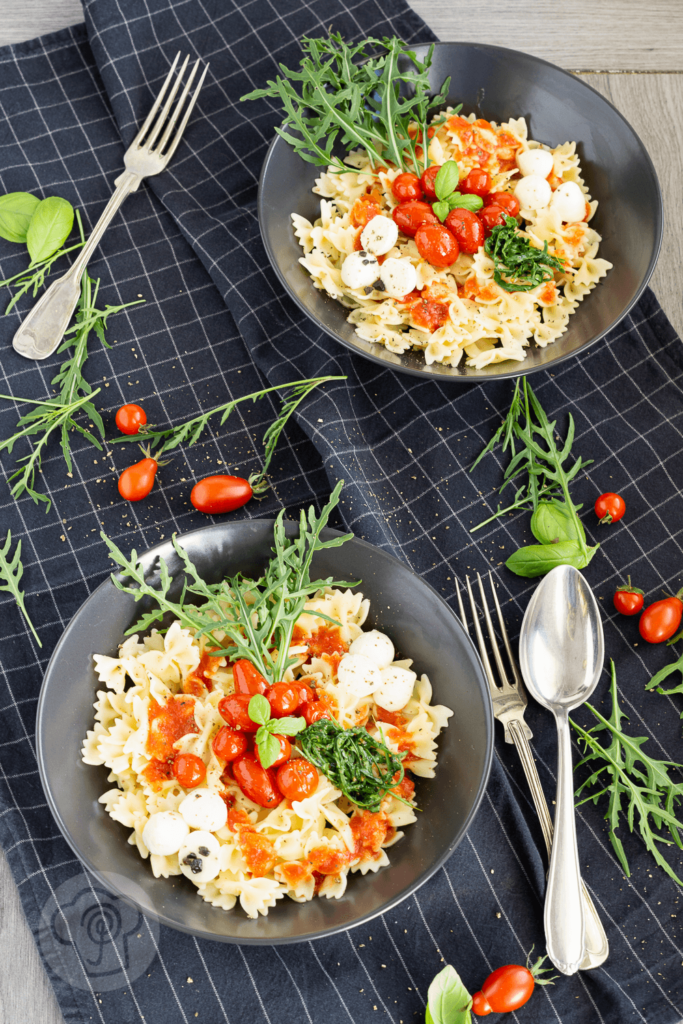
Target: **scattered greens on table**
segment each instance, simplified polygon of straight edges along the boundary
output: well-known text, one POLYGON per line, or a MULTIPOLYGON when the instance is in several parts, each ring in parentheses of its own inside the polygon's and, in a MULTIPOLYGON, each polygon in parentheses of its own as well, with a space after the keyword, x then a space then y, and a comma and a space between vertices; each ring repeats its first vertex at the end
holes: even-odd
POLYGON ((434 978, 430 984, 427 995, 427 1005, 425 1019, 425 1024, 470 1024, 471 1016, 472 998, 452 965, 447 965, 434 978))
MULTIPOLYGON (((652 678, 645 688, 647 690, 656 689, 659 694, 668 696, 678 693, 683 693, 683 654, 676 661, 660 669, 652 678), (669 689, 663 689, 661 683, 675 672, 681 673, 681 680, 678 685, 674 686, 669 689)), ((681 634, 669 641, 671 643, 681 639, 681 634)), ((683 711, 680 716, 683 718, 683 711)))
POLYGON ((20 590, 20 582, 24 571, 21 559, 21 540, 18 541, 13 556, 10 552, 11 546, 11 531, 8 530, 4 546, 0 546, 0 581, 0 590, 11 593, 24 618, 40 647, 43 646, 25 607, 24 592, 20 590))
POLYGON ((505 225, 494 226, 483 248, 494 264, 494 281, 507 292, 529 291, 546 282, 553 280, 555 271, 564 272, 566 263, 548 252, 548 242, 544 242, 543 249, 536 248, 520 233, 517 221, 511 217, 505 217, 505 225))
POLYGON ((505 565, 519 576, 534 577, 547 573, 558 564, 569 564, 580 570, 588 565, 599 545, 589 546, 578 512, 583 505, 572 502, 568 486, 579 472, 593 461, 578 456, 570 467, 565 465, 570 457, 575 431, 573 418, 570 413, 566 438, 561 448, 556 445, 555 434, 556 421, 549 421, 526 377, 517 380, 509 412, 491 440, 477 458, 470 471, 502 440, 502 452, 510 450, 511 460, 505 471, 501 492, 521 475, 524 479, 516 491, 512 504, 498 511, 471 531, 476 531, 494 520, 511 512, 522 510, 532 511, 531 530, 539 544, 521 546, 507 560, 505 565))

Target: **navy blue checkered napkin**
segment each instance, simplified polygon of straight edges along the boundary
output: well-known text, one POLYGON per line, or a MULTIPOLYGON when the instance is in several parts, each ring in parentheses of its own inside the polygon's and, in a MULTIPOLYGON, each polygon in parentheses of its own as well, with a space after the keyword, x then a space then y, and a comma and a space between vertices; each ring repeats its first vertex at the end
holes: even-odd
MULTIPOLYGON (((510 401, 510 383, 462 387, 401 376, 351 355, 315 329, 283 293, 261 247, 255 212, 257 177, 278 114, 266 104, 239 105, 238 98, 273 74, 276 61, 297 62, 299 36, 334 26, 350 38, 390 32, 420 42, 432 35, 401 0, 250 0, 92 0, 86 4, 87 26, 0 51, 0 188, 69 197, 92 226, 110 194, 124 152, 178 49, 212 62, 186 138, 169 169, 127 200, 91 265, 107 302, 148 301, 111 321, 112 351, 94 350, 86 369, 113 437, 113 413, 123 399, 142 401, 153 422, 165 423, 271 383, 322 373, 347 373, 348 382, 310 397, 281 442, 268 499, 237 514, 248 517, 323 499, 341 475, 348 481, 341 516, 352 531, 397 554, 451 601, 453 576, 500 565, 513 546, 529 540, 527 515, 470 535, 468 529, 486 515, 502 473, 495 459, 466 472, 510 401)), ((38 650, 9 598, 1 600, 0 836, 67 1021, 209 1021, 332 1024, 347 1022, 421 1022, 429 980, 448 960, 474 991, 492 968, 542 948, 543 842, 515 751, 497 734, 497 752, 486 798, 468 835, 442 871, 392 913, 364 928, 311 944, 278 948, 227 947, 150 926, 90 886, 46 809, 35 762, 34 711, 44 667, 64 624, 109 571, 98 533, 101 526, 124 547, 140 547, 207 522, 186 503, 191 478, 224 467, 246 473, 258 466, 260 440, 275 407, 268 402, 243 410, 204 443, 176 456, 148 501, 124 508, 116 495, 115 474, 131 457, 119 448, 100 453, 77 441, 74 475, 69 479, 56 449, 48 454, 43 479, 53 501, 50 513, 0 491, 0 521, 23 540, 28 609, 39 626, 44 648, 38 650), (74 924, 71 934, 59 932, 66 917, 74 924), (116 920, 121 941, 109 943, 116 920)), ((633 622, 617 622, 609 601, 616 583, 628 572, 651 594, 681 584, 682 374, 680 343, 649 292, 622 324, 588 353, 532 380, 544 407, 563 424, 570 410, 578 423, 575 450, 596 460, 576 493, 589 507, 599 490, 618 489, 628 502, 628 519, 612 530, 587 529, 603 545, 585 575, 603 602, 608 656, 614 656, 630 725, 660 757, 683 760, 677 701, 643 692, 644 683, 670 653, 638 645, 633 622)), ((611 955, 604 967, 538 991, 515 1021, 675 1024, 683 1013, 683 931, 677 918, 678 888, 655 869, 639 838, 623 836, 633 875, 626 881, 613 857, 599 809, 584 804, 579 815, 580 863, 611 940, 611 955)), ((0 320, 1 393, 43 398, 59 360, 27 363, 9 347, 22 309, 0 320)), ((544 711, 529 708, 537 763, 549 798, 553 798, 554 732, 544 711)), ((533 585, 498 570, 510 632, 515 634, 533 585)), ((1 277, 17 272, 25 261, 9 243, 0 243, 1 277)), ((1 436, 12 430, 18 411, 1 402, 1 436)), ((5 478, 13 460, 2 457, 5 478)))

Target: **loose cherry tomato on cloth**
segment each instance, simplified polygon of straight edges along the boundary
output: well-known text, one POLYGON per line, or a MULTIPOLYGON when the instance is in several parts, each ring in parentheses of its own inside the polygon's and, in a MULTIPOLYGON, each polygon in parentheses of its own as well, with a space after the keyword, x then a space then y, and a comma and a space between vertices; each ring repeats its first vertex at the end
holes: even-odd
POLYGON ((616 609, 620 614, 631 616, 637 614, 643 608, 644 600, 643 591, 631 585, 630 576, 628 576, 628 584, 618 587, 614 595, 613 602, 616 609))
POLYGON ((603 526, 620 520, 624 515, 626 508, 624 499, 618 494, 611 492, 607 492, 598 497, 595 503, 595 512, 603 526))
POLYGON ((454 236, 443 224, 422 224, 418 229, 415 236, 415 241, 420 255, 434 267, 444 267, 452 265, 457 259, 459 255, 459 246, 454 236))
POLYGON ((257 670, 252 663, 245 659, 239 659, 233 665, 233 679, 236 693, 253 695, 258 694, 264 694, 268 688, 268 684, 264 677, 257 670))
POLYGON ((244 794, 255 803, 266 808, 272 808, 278 806, 283 797, 277 786, 276 773, 271 769, 264 769, 258 762, 253 754, 245 754, 232 763, 234 777, 244 794))
POLYGON ((201 758, 196 755, 187 753, 189 754, 177 754, 174 759, 173 764, 173 773, 180 785, 187 789, 194 788, 199 785, 205 780, 206 774, 206 767, 201 758))
POLYGON ((285 682, 277 682, 264 693, 270 705, 272 716, 278 718, 287 716, 293 713, 302 703, 301 688, 298 684, 285 682))
POLYGON ((232 728, 241 730, 248 733, 255 733, 260 726, 251 719, 248 713, 248 706, 252 696, 248 694, 233 694, 222 698, 219 702, 218 707, 219 714, 232 728))
POLYGON ((415 174, 409 173, 400 173, 394 180, 392 184, 392 192, 395 198, 401 202, 406 202, 412 200, 421 200, 423 195, 420 180, 415 174))
POLYGON ((537 960, 533 967, 517 965, 507 965, 499 968, 486 979, 480 991, 475 993, 472 998, 472 1010, 476 1015, 483 1016, 493 1012, 498 1013, 514 1011, 524 1005, 532 995, 535 984, 544 985, 553 984, 552 979, 544 979, 539 976, 549 970, 541 966, 547 957, 542 957, 537 960))
POLYGON ((489 174, 484 170, 480 168, 473 168, 462 182, 459 183, 458 190, 461 194, 472 194, 477 195, 483 198, 490 192, 491 186, 491 179, 489 174))
POLYGON ((438 219, 428 203, 420 201, 412 201, 398 205, 392 212, 392 217, 401 232, 409 237, 414 237, 417 230, 423 222, 438 223, 438 219))
POLYGON ((307 725, 311 725, 316 721, 323 718, 332 720, 334 716, 327 705, 323 702, 319 700, 315 700, 305 704, 299 709, 301 714, 305 718, 307 725))
POLYGON ((489 234, 494 227, 499 226, 505 226, 506 211, 502 207, 492 204, 483 207, 477 214, 484 227, 486 233, 489 234))
POLYGON ((156 459, 152 458, 147 449, 146 457, 139 462, 125 469, 118 480, 118 489, 120 494, 124 499, 132 502, 140 500, 148 496, 152 489, 159 464, 156 459))
POLYGON ((519 214, 519 202, 511 193, 505 192, 493 192, 486 196, 486 205, 497 205, 506 212, 508 216, 515 217, 519 214))
POLYGON ((473 254, 484 244, 485 238, 484 227, 476 214, 463 208, 456 208, 448 213, 445 220, 445 225, 453 234, 462 252, 473 254))
POLYGON ((437 198, 434 185, 436 177, 442 165, 431 165, 421 175, 420 181, 425 197, 434 202, 437 198))
POLYGON ((678 594, 658 601, 647 607, 643 612, 639 621, 639 628, 640 634, 648 643, 661 643, 671 638, 679 629, 683 615, 683 589, 678 594))
POLYGON ((141 427, 147 423, 147 417, 144 409, 140 406, 133 403, 122 406, 117 412, 115 418, 116 425, 121 432, 127 435, 134 435, 138 433, 141 427))
POLYGON ((211 514, 219 514, 229 512, 241 507, 251 499, 253 492, 251 484, 247 479, 230 475, 212 475, 197 482, 192 489, 190 499, 193 506, 199 511, 211 514))
POLYGON ((277 772, 277 783, 280 790, 288 800, 303 800, 314 793, 318 785, 319 775, 316 767, 304 758, 294 758, 282 765, 277 772))
MULTIPOLYGON (((276 734, 272 734, 279 743, 280 747, 280 753, 268 768, 276 768, 282 765, 290 759, 291 755, 291 744, 287 737, 276 734)), ((257 746, 255 754, 257 760, 261 765, 260 757, 260 753, 257 746)))
POLYGON ((217 757, 226 762, 234 760, 246 752, 248 742, 247 738, 243 731, 237 731, 232 729, 228 726, 223 726, 215 736, 212 742, 212 748, 217 757))

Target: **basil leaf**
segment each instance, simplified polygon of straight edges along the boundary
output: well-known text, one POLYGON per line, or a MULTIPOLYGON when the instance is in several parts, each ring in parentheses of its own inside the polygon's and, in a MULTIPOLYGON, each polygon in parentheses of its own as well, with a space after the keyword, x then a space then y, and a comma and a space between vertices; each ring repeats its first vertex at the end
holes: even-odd
POLYGON ((255 722, 263 726, 269 721, 271 714, 271 709, 268 701, 262 694, 256 694, 250 700, 248 706, 248 713, 250 718, 255 722))
POLYGON ((443 222, 450 211, 449 205, 447 201, 439 201, 432 204, 432 209, 435 215, 443 222))
POLYGON ((26 241, 32 264, 45 260, 59 249, 71 232, 74 218, 74 211, 72 205, 67 201, 59 197, 48 197, 38 203, 27 230, 26 241))
POLYGON ((259 757, 260 762, 263 768, 269 768, 278 759, 281 749, 279 741, 270 732, 266 727, 258 731, 256 738, 259 757))
POLYGON ((459 208, 463 208, 472 212, 476 212, 483 207, 483 200, 479 195, 463 194, 456 192, 448 197, 448 204, 451 209, 459 208))
POLYGON ((306 720, 302 717, 289 717, 285 718, 271 720, 267 727, 273 733, 286 736, 294 735, 302 731, 306 726, 306 720))
POLYGON ((523 546, 511 555, 505 563, 510 570, 523 577, 530 578, 542 575, 559 565, 565 564, 573 566, 578 569, 585 568, 597 548, 588 549, 590 553, 587 559, 583 554, 578 542, 574 540, 564 541, 556 543, 523 546))
POLYGON ((433 1024, 469 1024, 471 1017, 470 1011, 472 1003, 472 999, 452 965, 447 965, 432 981, 429 987, 427 1006, 428 1011, 427 1024, 430 1018, 433 1024))
POLYGON ((585 538, 582 525, 576 516, 570 511, 566 505, 558 502, 545 502, 541 501, 538 505, 531 518, 531 530, 535 538, 542 544, 556 544, 561 541, 577 541, 585 538))
POLYGON ((434 190, 438 199, 443 200, 457 188, 459 181, 459 171, 458 164, 453 160, 447 160, 441 167, 437 173, 434 183, 434 190))
POLYGON ((34 213, 40 201, 37 197, 25 192, 15 192, 0 196, 0 237, 12 242, 25 242, 28 228, 34 213))

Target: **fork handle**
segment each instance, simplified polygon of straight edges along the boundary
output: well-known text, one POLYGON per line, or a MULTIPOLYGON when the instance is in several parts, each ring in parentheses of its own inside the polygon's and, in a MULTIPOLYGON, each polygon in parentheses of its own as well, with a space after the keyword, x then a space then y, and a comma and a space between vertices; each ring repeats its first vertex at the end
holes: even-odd
POLYGON ((82 274, 94 250, 110 222, 128 194, 138 188, 142 177, 129 171, 125 171, 116 180, 117 187, 84 246, 71 268, 51 285, 24 319, 13 339, 14 350, 27 358, 44 359, 50 356, 58 347, 72 317, 80 295, 80 282, 82 274))

